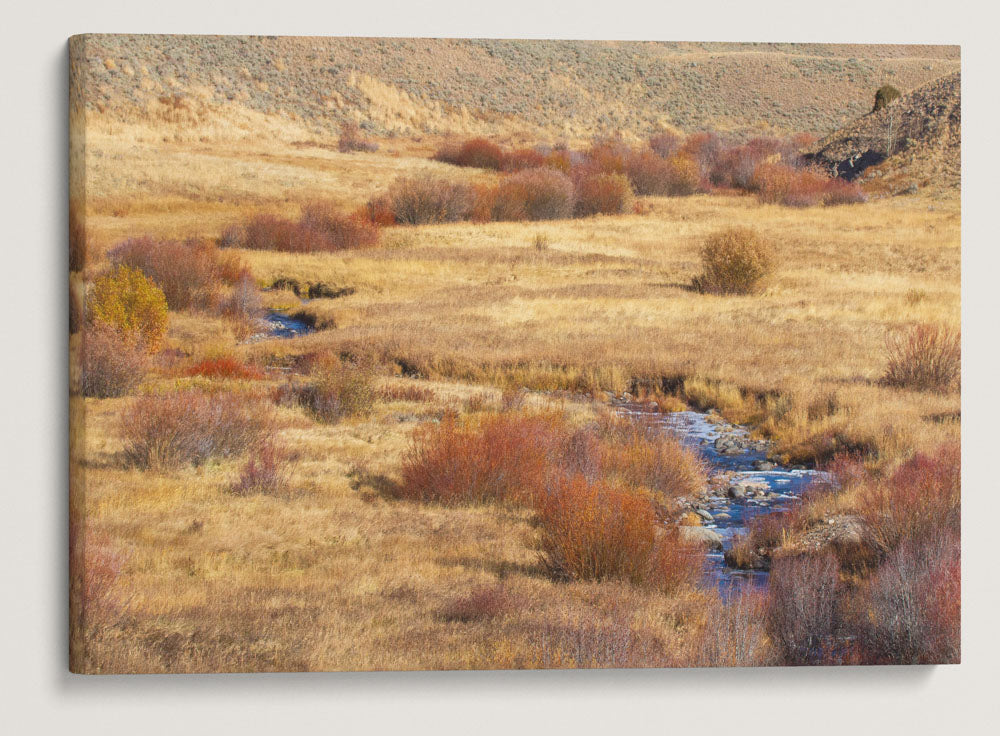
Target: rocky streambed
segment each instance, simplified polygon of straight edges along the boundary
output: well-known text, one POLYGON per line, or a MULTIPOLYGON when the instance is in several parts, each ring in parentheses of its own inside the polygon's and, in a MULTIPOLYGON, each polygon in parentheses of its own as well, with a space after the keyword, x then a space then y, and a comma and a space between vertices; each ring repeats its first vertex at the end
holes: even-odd
POLYGON ((633 419, 658 427, 677 436, 683 443, 696 449, 705 460, 709 468, 710 483, 704 494, 697 497, 680 499, 682 503, 699 517, 702 525, 682 527, 682 534, 709 547, 707 577, 726 595, 747 585, 766 585, 768 573, 764 570, 739 570, 726 565, 725 553, 731 546, 735 537, 745 532, 749 521, 757 516, 782 512, 790 507, 813 481, 826 477, 824 473, 799 466, 785 467, 768 460, 769 443, 752 439, 746 428, 727 423, 715 414, 685 411, 664 414, 640 404, 616 401, 617 411, 633 419))

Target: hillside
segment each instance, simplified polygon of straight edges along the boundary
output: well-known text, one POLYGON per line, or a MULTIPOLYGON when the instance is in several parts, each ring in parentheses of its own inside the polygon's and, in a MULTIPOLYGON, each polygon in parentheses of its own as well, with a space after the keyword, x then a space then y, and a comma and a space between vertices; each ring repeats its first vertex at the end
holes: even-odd
POLYGON ((906 94, 886 107, 866 115, 819 142, 816 147, 815 158, 821 165, 837 169, 841 175, 866 181, 879 178, 895 180, 897 188, 914 184, 922 186, 959 187, 961 172, 961 75, 956 71, 906 94))
POLYGON ((959 68, 958 46, 897 46, 493 40, 89 35, 70 45, 75 101, 114 120, 206 124, 251 112, 292 120, 313 135, 328 135, 350 119, 378 137, 480 133, 574 139, 618 129, 644 136, 662 125, 690 131, 708 127, 734 131, 803 131, 823 135, 869 110, 875 88, 888 81, 905 92, 959 68))

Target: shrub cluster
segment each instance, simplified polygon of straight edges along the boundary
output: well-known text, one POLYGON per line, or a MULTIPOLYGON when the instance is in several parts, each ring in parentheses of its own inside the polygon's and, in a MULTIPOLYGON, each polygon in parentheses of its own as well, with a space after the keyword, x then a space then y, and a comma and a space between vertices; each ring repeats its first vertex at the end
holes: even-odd
POLYGON ((264 374, 256 367, 242 362, 230 355, 221 355, 200 360, 186 370, 185 374, 189 376, 201 376, 209 378, 239 379, 246 380, 258 380, 263 378, 264 374))
POLYGON ((268 215, 258 215, 243 225, 227 228, 219 242, 224 246, 297 253, 332 252, 377 246, 379 235, 378 226, 367 218, 356 216, 345 216, 335 212, 326 204, 313 204, 305 208, 299 220, 295 221, 268 215))
POLYGON ((274 424, 272 408, 258 398, 229 392, 210 392, 188 389, 164 395, 151 395, 137 398, 121 415, 121 430, 125 443, 124 455, 128 463, 141 468, 172 468, 188 464, 198 465, 209 459, 233 456, 257 447, 273 432, 274 424))
POLYGON ((725 294, 751 294, 758 290, 766 277, 772 273, 775 265, 774 249, 770 242, 751 228, 735 227, 714 233, 707 239, 701 253, 703 273, 695 279, 694 286, 703 292, 725 294))
POLYGON ((112 249, 108 255, 112 264, 121 264, 140 271, 152 280, 162 290, 171 309, 206 308, 214 305, 220 283, 234 283, 248 274, 245 267, 233 254, 221 254, 210 241, 191 239, 182 242, 143 237, 128 239, 112 249))
MULTIPOLYGON (((485 139, 477 138, 460 145, 449 143, 435 154, 436 160, 463 166, 471 166, 506 172, 545 167, 563 171, 575 181, 579 214, 626 212, 628 206, 592 205, 590 201, 604 202, 597 192, 610 190, 612 179, 595 180, 595 176, 625 176, 632 191, 640 195, 685 196, 715 187, 756 192, 762 202, 778 203, 790 206, 808 206, 818 204, 845 204, 866 201, 858 185, 809 168, 800 152, 811 140, 801 135, 788 138, 758 137, 742 143, 729 142, 713 131, 697 133, 686 138, 667 132, 652 136, 644 146, 632 147, 619 136, 599 138, 585 151, 572 151, 567 148, 507 150, 485 139)), ((620 196, 625 194, 618 183, 620 196)))
MULTIPOLYGON (((434 223, 454 222, 468 219, 475 203, 474 190, 470 185, 427 175, 399 179, 391 185, 385 197, 384 205, 392 214, 396 223, 414 225, 434 223)), ((369 209, 376 213, 381 205, 378 199, 369 204, 369 209)))
POLYGON ((537 512, 540 528, 540 546, 548 571, 556 577, 578 579, 621 579, 664 591, 694 580, 701 572, 702 550, 683 544, 676 533, 659 522, 669 512, 674 498, 705 485, 704 471, 697 457, 672 437, 628 430, 616 423, 574 429, 562 415, 512 410, 461 421, 455 414, 445 416, 440 423, 419 426, 404 460, 398 495, 406 499, 450 505, 491 502, 527 506, 537 512))
POLYGON ((141 341, 147 351, 152 353, 158 350, 166 333, 168 304, 163 291, 140 271, 125 265, 119 265, 95 280, 87 305, 87 314, 89 321, 106 325, 120 333, 125 339, 141 341))

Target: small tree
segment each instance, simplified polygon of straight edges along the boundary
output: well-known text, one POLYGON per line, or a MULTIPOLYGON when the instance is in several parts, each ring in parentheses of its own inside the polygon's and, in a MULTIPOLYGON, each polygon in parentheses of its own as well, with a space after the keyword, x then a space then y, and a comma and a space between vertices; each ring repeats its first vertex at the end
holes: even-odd
POLYGON ((876 112, 902 96, 900 91, 892 85, 887 84, 882 86, 876 91, 873 110, 872 112, 876 112))
POLYGON ((152 353, 158 350, 166 332, 167 324, 167 302, 162 290, 139 270, 120 264, 113 270, 95 281, 89 303, 89 316, 92 321, 105 324, 124 334, 137 333, 148 351, 152 353))

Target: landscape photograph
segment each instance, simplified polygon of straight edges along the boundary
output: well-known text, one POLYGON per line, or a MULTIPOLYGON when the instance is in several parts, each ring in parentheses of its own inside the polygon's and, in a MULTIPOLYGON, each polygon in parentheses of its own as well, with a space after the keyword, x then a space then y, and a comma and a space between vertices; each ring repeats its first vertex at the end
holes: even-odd
POLYGON ((69 669, 82 674, 686 668, 957 664, 961 661, 961 413, 962 333, 961 48, 951 45, 89 34, 68 40, 69 480, 69 669))

